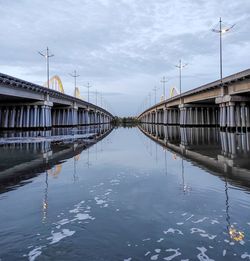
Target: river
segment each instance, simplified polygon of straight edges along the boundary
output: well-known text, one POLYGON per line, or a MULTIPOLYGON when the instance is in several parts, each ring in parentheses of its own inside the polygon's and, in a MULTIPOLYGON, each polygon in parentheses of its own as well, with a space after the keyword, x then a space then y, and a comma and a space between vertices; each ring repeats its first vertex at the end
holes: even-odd
POLYGON ((250 188, 249 133, 232 133, 221 132, 217 129, 182 129, 175 127, 144 125, 139 128, 121 128, 107 129, 98 136, 96 143, 91 139, 61 142, 42 141, 38 143, 0 145, 0 260, 109 260, 242 260, 250 260, 250 188))

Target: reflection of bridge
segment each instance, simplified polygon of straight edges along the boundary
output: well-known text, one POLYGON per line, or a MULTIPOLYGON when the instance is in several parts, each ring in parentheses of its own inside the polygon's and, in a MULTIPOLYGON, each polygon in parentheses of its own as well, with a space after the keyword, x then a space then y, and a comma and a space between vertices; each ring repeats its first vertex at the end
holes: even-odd
POLYGON ((4 187, 9 184, 17 184, 21 181, 29 179, 45 171, 52 169, 56 165, 62 162, 67 159, 71 158, 80 154, 83 150, 87 149, 91 146, 105 137, 112 131, 111 124, 103 124, 91 131, 96 134, 95 139, 86 141, 82 141, 78 142, 64 143, 60 145, 48 142, 33 143, 27 144, 28 143, 20 144, 10 144, 1 146, 0 151, 0 163, 1 161, 0 170, 0 179, 1 187, 4 187))
POLYGON ((62 92, 62 86, 58 82, 58 90, 53 90, 0 73, 0 128, 8 129, 9 128, 48 128, 56 126, 69 126, 110 123, 113 118, 112 114, 100 107, 82 100, 78 98, 67 95, 62 92))
POLYGON ((225 176, 229 178, 236 184, 241 186, 250 188, 250 166, 249 162, 250 150, 250 133, 235 133, 220 131, 215 128, 181 128, 177 126, 156 125, 148 124, 142 124, 140 130, 147 136, 159 144, 164 148, 166 148, 175 153, 204 169, 207 169, 215 175, 223 177, 225 176))
POLYGON ((242 128, 250 127, 250 69, 238 73, 224 78, 221 85, 221 81, 216 81, 175 96, 159 103, 144 111, 138 118, 144 123, 162 124, 188 126, 219 126, 223 128, 242 128))

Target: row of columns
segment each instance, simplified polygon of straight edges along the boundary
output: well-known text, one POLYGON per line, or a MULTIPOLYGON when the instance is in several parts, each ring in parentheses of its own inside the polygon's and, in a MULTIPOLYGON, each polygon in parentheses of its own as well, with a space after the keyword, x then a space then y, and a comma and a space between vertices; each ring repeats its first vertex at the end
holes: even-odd
POLYGON ((145 123, 162 124, 176 125, 179 124, 179 110, 176 108, 172 108, 170 109, 165 109, 157 110, 150 112, 143 116, 142 115, 141 121, 145 123))
POLYGON ((80 125, 99 124, 110 123, 112 119, 109 115, 91 110, 74 107, 53 107, 45 103, 46 104, 24 105, 4 105, 0 106, 0 129, 37 128, 48 128, 62 126, 73 126, 80 125))
POLYGON ((249 128, 250 126, 250 116, 249 105, 246 104, 246 102, 225 102, 219 104, 220 112, 220 116, 219 120, 220 124, 220 127, 224 128, 228 127, 229 128, 249 128))
POLYGON ((147 113, 140 118, 142 123, 161 124, 171 125, 190 126, 218 126, 222 128, 250 128, 250 109, 249 105, 245 102, 227 102, 223 103, 220 103, 219 106, 195 106, 187 104, 178 106, 180 108, 166 108, 159 110, 155 110, 147 113))
POLYGON ((218 125, 218 108, 216 107, 201 107, 186 105, 181 105, 179 106, 180 110, 180 125, 189 126, 214 126, 218 125))
POLYGON ((51 108, 50 106, 42 105, 23 105, 19 106, 1 106, 0 109, 0 128, 39 128, 39 127, 48 128, 52 126, 51 119, 51 108))

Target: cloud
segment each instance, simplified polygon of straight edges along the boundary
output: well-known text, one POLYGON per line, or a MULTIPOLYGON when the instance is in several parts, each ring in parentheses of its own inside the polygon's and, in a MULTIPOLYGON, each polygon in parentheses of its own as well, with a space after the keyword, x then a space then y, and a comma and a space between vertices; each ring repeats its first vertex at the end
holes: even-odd
POLYGON ((234 1, 228 0, 217 1, 213 0, 209 1, 201 0, 192 1, 188 0, 116 0, 78 0, 74 1, 66 0, 33 0, 11 1, 0 1, 1 18, 0 23, 1 28, 0 55, 0 71, 41 84, 45 78, 45 60, 36 53, 49 46, 55 56, 51 60, 51 74, 59 74, 63 81, 66 90, 69 94, 73 93, 73 82, 68 73, 76 69, 80 73, 79 82, 90 82, 100 92, 104 93, 108 101, 120 115, 135 114, 138 108, 139 104, 155 85, 160 86, 160 78, 164 75, 170 78, 169 85, 178 85, 178 73, 174 66, 180 58, 189 63, 184 73, 184 91, 218 78, 218 35, 211 32, 211 28, 217 23, 220 16, 229 23, 236 23, 234 29, 223 38, 224 72, 228 74, 248 68, 250 63, 249 58, 250 2, 243 0, 234 1))

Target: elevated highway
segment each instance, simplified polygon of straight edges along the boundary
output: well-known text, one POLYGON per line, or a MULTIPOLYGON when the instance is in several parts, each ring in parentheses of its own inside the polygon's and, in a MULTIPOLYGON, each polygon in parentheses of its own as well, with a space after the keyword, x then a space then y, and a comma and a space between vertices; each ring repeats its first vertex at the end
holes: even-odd
POLYGON ((0 73, 0 128, 5 129, 50 128, 54 126, 69 126, 110 123, 114 117, 111 113, 100 107, 82 100, 78 98, 38 85, 7 75, 0 73))
POLYGON ((224 128, 229 128, 233 129, 238 128, 250 128, 250 113, 249 109, 250 105, 250 69, 231 75, 222 79, 222 82, 218 80, 167 99, 147 109, 138 116, 139 120, 144 123, 163 124, 171 125, 192 126, 218 126, 224 128))

